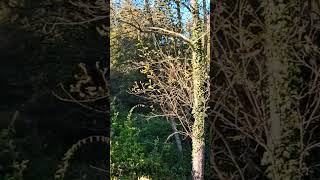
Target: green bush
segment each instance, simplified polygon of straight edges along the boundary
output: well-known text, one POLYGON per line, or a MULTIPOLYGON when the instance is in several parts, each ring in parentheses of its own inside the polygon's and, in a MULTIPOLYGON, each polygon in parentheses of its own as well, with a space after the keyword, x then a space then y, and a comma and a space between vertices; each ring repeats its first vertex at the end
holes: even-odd
POLYGON ((189 167, 188 158, 184 158, 184 161, 180 161, 174 142, 164 143, 166 138, 171 132, 170 125, 165 121, 159 120, 161 119, 151 121, 148 123, 142 119, 137 120, 136 118, 132 118, 133 110, 139 106, 135 106, 127 113, 121 113, 117 111, 114 104, 112 104, 111 121, 111 138, 110 143, 111 163, 111 179, 137 179, 142 176, 147 176, 153 179, 179 179, 190 172, 189 167))
POLYGON ((139 129, 133 126, 132 120, 128 114, 127 120, 119 120, 118 118, 119 112, 112 112, 111 123, 112 121, 112 127, 110 144, 111 150, 110 149, 111 159, 111 172, 112 176, 117 177, 125 176, 132 177, 136 175, 146 164, 146 156, 143 151, 143 147, 141 143, 138 142, 139 129))

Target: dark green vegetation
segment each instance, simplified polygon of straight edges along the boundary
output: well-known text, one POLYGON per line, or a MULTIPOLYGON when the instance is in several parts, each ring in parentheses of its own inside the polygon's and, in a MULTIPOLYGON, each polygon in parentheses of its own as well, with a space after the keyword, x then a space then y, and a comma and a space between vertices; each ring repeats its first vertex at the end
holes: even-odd
MULTIPOLYGON (((137 179, 140 177, 150 177, 153 179, 183 179, 190 176, 190 171, 191 167, 190 163, 190 147, 185 149, 183 153, 179 152, 172 137, 167 141, 167 137, 173 132, 168 122, 161 118, 155 118, 147 121, 143 115, 149 114, 146 107, 136 106, 130 109, 114 104, 112 106, 111 119, 112 123, 111 138, 111 147, 110 151, 111 159, 111 165, 112 178, 119 177, 122 179, 137 179)), ((186 141, 184 145, 187 145, 191 142, 186 141)))

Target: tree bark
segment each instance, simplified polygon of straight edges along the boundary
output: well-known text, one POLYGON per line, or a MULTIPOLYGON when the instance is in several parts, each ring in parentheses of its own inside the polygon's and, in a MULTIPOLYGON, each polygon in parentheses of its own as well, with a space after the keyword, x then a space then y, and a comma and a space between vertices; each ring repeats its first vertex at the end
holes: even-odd
POLYGON ((275 180, 280 180, 283 176, 281 167, 284 165, 276 163, 279 154, 276 153, 281 144, 282 126, 284 122, 288 118, 286 114, 288 101, 286 97, 289 91, 286 80, 288 76, 288 60, 289 62, 288 46, 286 39, 288 34, 286 26, 287 26, 286 21, 281 19, 285 14, 285 4, 277 0, 264 0, 264 14, 266 27, 265 40, 266 69, 268 76, 268 87, 269 95, 267 101, 268 101, 269 117, 269 122, 270 128, 267 134, 267 142, 269 149, 269 159, 269 164, 271 171, 269 176, 275 180))
POLYGON ((207 68, 208 64, 204 56, 202 38, 198 39, 200 38, 203 31, 202 30, 200 21, 199 16, 199 8, 197 0, 191 0, 190 2, 193 10, 192 15, 193 19, 192 30, 192 38, 197 40, 194 45, 194 49, 192 55, 192 67, 193 89, 193 108, 192 112, 194 120, 194 123, 192 127, 192 172, 193 180, 204 180, 204 152, 205 142, 204 133, 205 125, 206 109, 205 94, 206 88, 205 84, 207 76, 207 68))
POLYGON ((178 132, 175 121, 172 119, 170 119, 170 123, 174 134, 175 139, 179 153, 182 154, 183 151, 182 146, 181 140, 179 135, 178 132))

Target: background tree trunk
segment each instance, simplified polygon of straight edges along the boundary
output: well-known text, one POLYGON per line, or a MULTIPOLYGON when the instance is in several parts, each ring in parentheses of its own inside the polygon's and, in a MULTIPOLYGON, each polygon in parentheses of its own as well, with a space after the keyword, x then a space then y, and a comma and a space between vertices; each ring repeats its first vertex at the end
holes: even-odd
POLYGON ((281 126, 289 119, 287 111, 290 99, 289 94, 288 79, 288 68, 289 58, 287 38, 288 34, 287 29, 287 21, 282 19, 285 15, 285 8, 289 5, 276 0, 265 0, 264 13, 266 27, 265 40, 265 49, 266 65, 268 77, 268 93, 269 95, 267 100, 269 112, 269 121, 270 128, 269 133, 267 136, 267 143, 270 151, 269 156, 270 177, 275 180, 280 180, 285 177, 282 168, 285 162, 279 163, 278 159, 281 155, 277 152, 281 144, 282 130, 285 128, 281 126))
POLYGON ((178 150, 181 156, 182 155, 182 151, 183 152, 181 140, 179 135, 178 132, 177 128, 176 123, 173 119, 170 119, 170 122, 174 135, 178 150))

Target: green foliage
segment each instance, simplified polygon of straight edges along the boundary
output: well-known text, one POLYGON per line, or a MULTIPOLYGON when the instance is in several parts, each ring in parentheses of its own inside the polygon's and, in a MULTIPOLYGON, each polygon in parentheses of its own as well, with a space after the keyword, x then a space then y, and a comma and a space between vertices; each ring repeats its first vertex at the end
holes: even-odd
POLYGON ((111 120, 111 140, 110 144, 111 166, 111 178, 117 179, 134 179, 142 176, 146 176, 158 179, 178 179, 189 173, 188 160, 191 161, 187 157, 185 161, 180 159, 173 143, 163 143, 168 135, 170 134, 170 127, 168 123, 159 119, 149 122, 141 120, 139 121, 133 117, 133 110, 138 106, 134 106, 128 113, 119 113, 116 109, 114 104, 112 105, 111 120))
POLYGON ((142 144, 138 142, 139 129, 133 126, 133 123, 131 119, 131 115, 133 107, 128 115, 126 120, 122 121, 118 121, 118 117, 119 113, 113 111, 111 119, 112 125, 111 139, 112 139, 110 143, 111 147, 110 153, 111 155, 111 174, 116 177, 120 177, 124 175, 129 177, 131 176, 135 176, 137 172, 141 170, 146 164, 146 156, 143 152, 143 148, 142 144))

